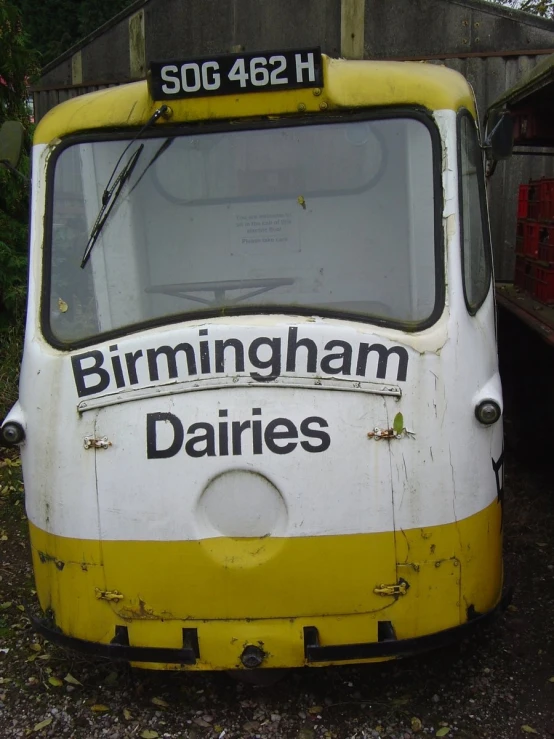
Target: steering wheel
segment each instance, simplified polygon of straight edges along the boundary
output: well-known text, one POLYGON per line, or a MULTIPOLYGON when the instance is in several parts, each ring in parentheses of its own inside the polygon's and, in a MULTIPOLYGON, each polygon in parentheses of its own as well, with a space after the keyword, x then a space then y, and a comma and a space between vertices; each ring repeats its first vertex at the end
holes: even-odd
POLYGON ((146 288, 145 292, 152 294, 161 294, 190 300, 207 305, 213 305, 225 302, 232 304, 246 300, 281 286, 291 285, 296 281, 292 278, 253 278, 255 279, 181 283, 153 286, 146 288), (250 290, 249 293, 233 298, 225 296, 228 291, 241 290, 250 290), (213 292, 215 299, 211 300, 190 294, 197 292, 213 292))

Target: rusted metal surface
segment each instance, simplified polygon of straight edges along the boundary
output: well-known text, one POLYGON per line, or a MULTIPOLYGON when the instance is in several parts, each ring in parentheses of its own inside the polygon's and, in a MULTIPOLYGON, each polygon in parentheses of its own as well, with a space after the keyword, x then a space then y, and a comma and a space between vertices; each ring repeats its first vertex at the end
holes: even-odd
POLYGON ((83 441, 83 445, 85 449, 107 449, 111 446, 112 442, 105 436, 100 438, 96 438, 93 436, 85 436, 83 441))
POLYGON ((98 588, 95 588, 95 595, 97 599, 101 600, 105 600, 111 602, 117 602, 123 599, 125 596, 116 590, 112 591, 103 591, 98 588))

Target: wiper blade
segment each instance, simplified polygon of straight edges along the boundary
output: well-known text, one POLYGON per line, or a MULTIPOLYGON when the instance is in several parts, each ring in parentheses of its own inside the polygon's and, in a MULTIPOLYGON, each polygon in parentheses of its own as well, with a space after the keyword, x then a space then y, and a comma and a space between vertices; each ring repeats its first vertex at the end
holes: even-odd
POLYGON ((158 159, 171 145, 174 142, 175 138, 170 138, 165 140, 155 153, 146 166, 140 175, 137 179, 131 190, 129 194, 133 192, 140 183, 148 170, 158 159))
POLYGON ((89 260, 91 252, 112 209, 118 199, 123 187, 130 177, 138 160, 144 148, 142 143, 132 156, 126 166, 123 168, 110 189, 106 188, 102 196, 102 205, 92 230, 81 261, 80 267, 84 268, 89 260))
POLYGON ((142 143, 116 178, 112 186, 112 181, 125 154, 135 141, 162 116, 166 114, 169 109, 167 105, 162 105, 151 117, 138 133, 129 143, 120 156, 110 176, 101 198, 102 204, 98 215, 93 227, 82 257, 80 267, 84 268, 89 260, 91 252, 110 213, 125 183, 130 177, 144 147, 142 143))

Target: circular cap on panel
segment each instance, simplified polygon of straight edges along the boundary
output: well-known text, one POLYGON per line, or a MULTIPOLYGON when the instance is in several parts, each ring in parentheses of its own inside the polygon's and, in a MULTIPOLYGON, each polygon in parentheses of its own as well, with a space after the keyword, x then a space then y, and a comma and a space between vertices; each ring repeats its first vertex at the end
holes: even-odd
POLYGON ((221 536, 233 538, 261 538, 271 536, 278 536, 284 533, 287 521, 287 507, 281 494, 274 484, 258 472, 243 470, 229 470, 211 480, 202 493, 197 505, 197 519, 203 536, 221 536))

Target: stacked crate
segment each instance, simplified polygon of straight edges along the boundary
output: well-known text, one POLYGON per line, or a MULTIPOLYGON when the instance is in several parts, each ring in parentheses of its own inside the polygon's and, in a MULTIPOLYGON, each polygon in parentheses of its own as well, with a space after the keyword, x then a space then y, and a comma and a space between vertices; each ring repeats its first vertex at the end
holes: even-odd
POLYGON ((515 285, 530 293, 537 300, 546 304, 554 303, 554 179, 542 179, 519 185, 518 214, 516 238, 516 248, 515 285))

